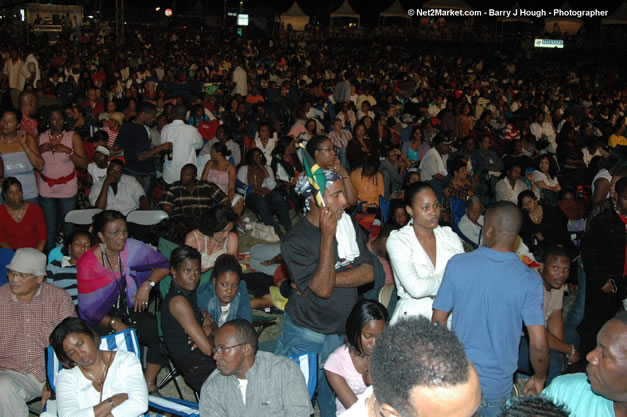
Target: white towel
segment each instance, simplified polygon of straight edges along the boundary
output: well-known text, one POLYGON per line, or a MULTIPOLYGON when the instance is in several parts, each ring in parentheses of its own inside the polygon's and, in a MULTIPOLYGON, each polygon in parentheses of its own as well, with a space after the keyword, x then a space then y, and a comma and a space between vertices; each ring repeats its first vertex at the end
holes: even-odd
POLYGON ((344 213, 338 222, 335 235, 338 245, 338 253, 340 261, 336 263, 335 268, 336 270, 353 262, 360 254, 359 248, 356 239, 356 232, 351 218, 348 214, 344 213))

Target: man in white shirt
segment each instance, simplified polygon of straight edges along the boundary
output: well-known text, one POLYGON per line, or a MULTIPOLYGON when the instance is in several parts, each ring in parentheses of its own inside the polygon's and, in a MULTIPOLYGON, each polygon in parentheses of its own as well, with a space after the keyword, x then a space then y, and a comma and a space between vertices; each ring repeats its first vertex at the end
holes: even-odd
POLYGON ((109 149, 104 146, 97 146, 95 150, 94 157, 94 162, 89 163, 87 169, 87 183, 90 185, 104 180, 107 174, 108 162, 108 158, 110 157, 110 153, 109 149))
POLYGON ((3 86, 9 88, 12 102, 14 108, 19 108, 19 94, 23 91, 27 79, 31 75, 23 60, 18 55, 14 49, 11 53, 10 58, 5 63, 2 74, 3 78, 3 86))
POLYGON ((142 187, 134 177, 122 174, 124 164, 118 159, 113 159, 109 164, 107 171, 107 176, 101 181, 95 183, 91 189, 89 199, 92 206, 106 210, 116 210, 125 215, 132 211, 140 208, 145 209, 149 209, 149 202, 145 195, 142 187))
POLYGON ((545 121, 545 116, 544 112, 540 111, 536 117, 536 121, 530 124, 529 129, 533 136, 538 140, 546 140, 549 142, 549 146, 541 151, 541 153, 556 153, 556 134, 554 129, 550 122, 545 121))
POLYGON ((478 246, 480 242, 483 224, 483 214, 482 216, 483 206, 481 199, 477 196, 472 196, 469 200, 465 209, 466 213, 460 220, 458 224, 458 227, 462 234, 478 246))
POLYGON ((521 167, 513 163, 506 172, 506 177, 497 182, 495 188, 496 197, 497 201, 509 201, 515 204, 518 204, 518 194, 523 191, 528 189, 527 185, 524 181, 520 180, 521 167))
POLYGON ((201 148, 204 143, 202 137, 196 127, 187 124, 183 121, 187 110, 184 105, 176 105, 173 110, 173 116, 174 120, 162 128, 161 135, 161 143, 164 144, 168 142, 172 142, 172 150, 164 162, 163 169, 163 179, 168 185, 180 180, 180 172, 183 166, 190 163, 196 165, 197 161, 196 156, 196 150, 201 148))
POLYGON ((240 64, 237 58, 233 62, 233 66, 234 68, 232 76, 232 81, 236 84, 232 94, 239 94, 244 98, 248 93, 247 78, 247 74, 240 64))
POLYGON ((448 175, 446 164, 450 150, 451 141, 446 136, 438 135, 433 140, 433 147, 426 153, 421 162, 419 167, 422 180, 429 183, 435 190, 439 201, 442 201, 444 185, 448 175))

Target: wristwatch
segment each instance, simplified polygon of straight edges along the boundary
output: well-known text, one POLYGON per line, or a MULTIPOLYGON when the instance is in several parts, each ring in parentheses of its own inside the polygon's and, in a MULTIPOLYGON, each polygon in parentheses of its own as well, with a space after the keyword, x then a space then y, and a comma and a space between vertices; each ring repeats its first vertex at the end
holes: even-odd
POLYGON ((156 284, 156 282, 151 280, 148 280, 144 282, 149 284, 151 288, 154 288, 156 284))
POLYGON ((112 397, 109 397, 107 400, 107 401, 113 410, 114 406, 115 407, 112 397))

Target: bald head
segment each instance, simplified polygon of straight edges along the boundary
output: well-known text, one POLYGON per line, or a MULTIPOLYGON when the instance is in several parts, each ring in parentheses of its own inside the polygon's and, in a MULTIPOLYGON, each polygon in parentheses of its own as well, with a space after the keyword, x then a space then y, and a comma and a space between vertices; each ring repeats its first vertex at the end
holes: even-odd
POLYGON ((502 201, 495 204, 488 209, 484 219, 484 228, 489 229, 487 228, 493 229, 494 237, 495 241, 505 241, 514 240, 518 234, 520 230, 522 222, 522 214, 519 208, 511 202, 502 201))

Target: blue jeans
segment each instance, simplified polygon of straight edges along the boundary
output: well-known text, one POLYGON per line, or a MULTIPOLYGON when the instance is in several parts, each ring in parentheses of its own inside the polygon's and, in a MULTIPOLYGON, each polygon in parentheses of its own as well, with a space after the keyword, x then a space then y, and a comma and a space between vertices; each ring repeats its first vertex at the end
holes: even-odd
POLYGON ((66 198, 52 198, 40 196, 39 199, 41 207, 43 211, 47 227, 47 234, 46 253, 55 247, 55 239, 57 232, 62 228, 66 239, 69 236, 73 229, 73 225, 64 221, 66 213, 77 208, 77 195, 66 198))
POLYGON ((565 339, 570 341, 578 351, 580 344, 580 336, 577 330, 583 319, 585 307, 586 281, 587 277, 583 267, 583 263, 580 258, 578 262, 578 293, 574 302, 564 322, 565 339))
POLYGON ((272 226, 277 234, 282 233, 280 228, 273 215, 273 211, 278 214, 280 224, 284 227, 287 232, 291 227, 291 221, 289 215, 289 206, 282 194, 275 189, 264 197, 254 194, 248 196, 245 201, 247 206, 248 206, 257 214, 261 217, 262 222, 266 225, 272 226))
POLYGON ((327 335, 319 333, 307 328, 301 327, 295 324, 287 313, 285 313, 282 331, 277 341, 276 349, 274 353, 278 355, 296 355, 309 352, 314 352, 318 354, 318 381, 317 385, 318 393, 318 403, 321 417, 336 417, 335 395, 329 385, 324 372, 324 364, 330 355, 334 351, 343 344, 343 335, 339 334, 331 334, 327 335))
POLYGON ((506 401, 510 398, 506 396, 506 398, 494 400, 490 400, 483 398, 477 413, 479 417, 500 417, 506 401))
MULTIPOLYGON (((555 377, 562 375, 563 371, 564 361, 563 354, 554 350, 550 350, 549 355, 549 362, 547 372, 547 377, 546 386, 548 386, 555 377)), ((521 337, 519 349, 518 370, 523 373, 530 375, 532 375, 533 371, 529 357, 529 341, 527 337, 521 337)), ((571 343, 567 340, 565 340, 566 343, 571 343)))
POLYGON ((156 181, 156 173, 138 173, 130 171, 125 169, 123 173, 132 176, 137 180, 142 187, 145 195, 148 200, 149 204, 152 205, 152 194, 156 181))

